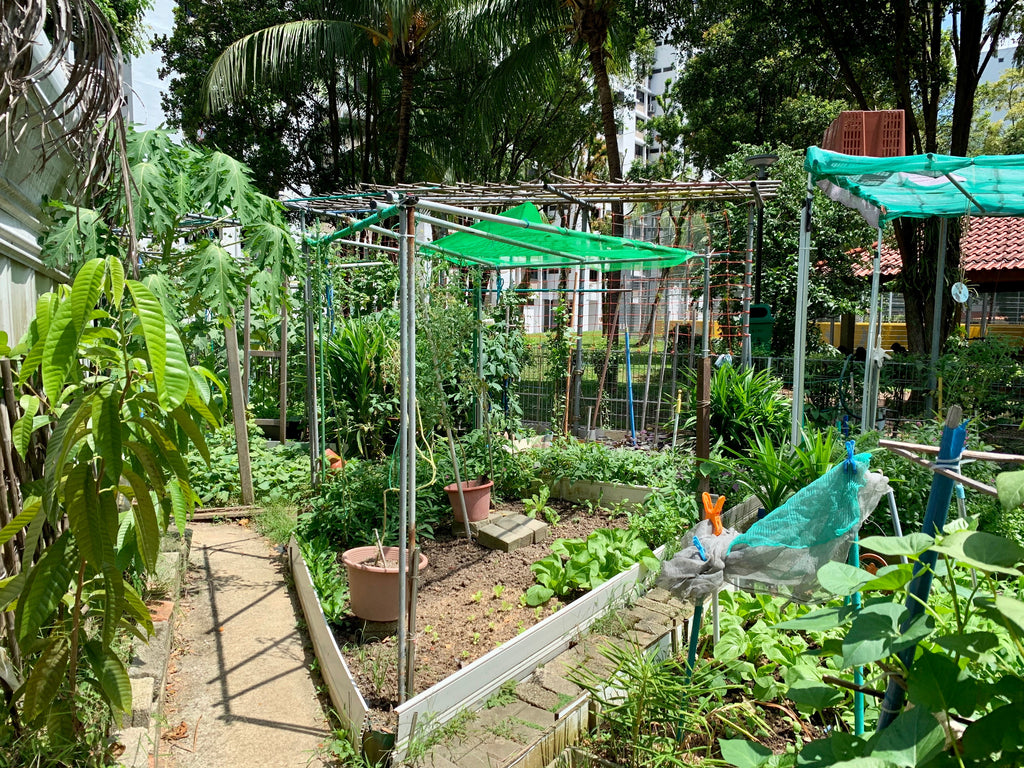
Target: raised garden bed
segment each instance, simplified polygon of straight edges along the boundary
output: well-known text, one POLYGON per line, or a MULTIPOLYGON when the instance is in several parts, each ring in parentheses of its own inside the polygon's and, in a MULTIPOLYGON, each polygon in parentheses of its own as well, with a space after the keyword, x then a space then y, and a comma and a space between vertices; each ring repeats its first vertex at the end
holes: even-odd
MULTIPOLYGON (((550 551, 546 543, 507 553, 486 550, 471 542, 453 537, 421 543, 432 565, 423 573, 417 613, 417 671, 413 697, 391 711, 396 683, 394 637, 360 646, 353 643, 359 627, 354 621, 342 628, 341 643, 327 625, 313 591, 297 545, 290 548, 300 598, 332 701, 355 737, 378 730, 395 734, 395 756, 401 759, 413 735, 444 724, 461 711, 482 703, 507 680, 519 681, 575 643, 594 621, 613 607, 624 604, 643 592, 647 570, 637 565, 552 613, 550 606, 535 609, 521 606, 519 598, 534 581, 529 565, 550 551)), ((551 538, 579 538, 599 527, 624 526, 625 519, 600 512, 588 513, 560 504, 561 519, 551 538)), ((747 502, 727 512, 726 520, 741 524, 756 515, 756 505, 747 502)), ((604 504, 607 500, 606 484, 588 484, 604 504)))

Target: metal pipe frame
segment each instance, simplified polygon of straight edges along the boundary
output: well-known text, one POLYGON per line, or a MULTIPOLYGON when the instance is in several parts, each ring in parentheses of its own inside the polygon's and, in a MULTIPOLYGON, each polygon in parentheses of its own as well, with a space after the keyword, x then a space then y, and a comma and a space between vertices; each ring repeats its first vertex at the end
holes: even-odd
POLYGON ((938 251, 934 292, 930 357, 929 366, 929 383, 928 410, 932 410, 934 399, 933 394, 937 387, 937 371, 941 345, 941 325, 945 288, 945 267, 947 251, 948 219, 942 218, 940 222, 938 251))
POLYGON ((792 445, 796 446, 800 444, 802 429, 804 398, 804 384, 806 353, 806 337, 810 244, 811 238, 810 231, 812 215, 813 191, 812 175, 808 172, 806 192, 801 214, 798 256, 797 292, 796 301, 796 317, 794 333, 793 384, 793 396, 790 440, 792 445))
MULTIPOLYGON (((755 220, 753 207, 748 204, 747 231, 747 240, 746 257, 744 263, 744 281, 742 299, 742 334, 741 367, 748 368, 752 366, 752 341, 750 333, 750 319, 751 297, 752 263, 754 240, 754 225, 755 220)), ((756 193, 756 184, 751 184, 756 193)))
POLYGON ((871 292, 869 310, 869 324, 866 345, 867 352, 862 390, 861 431, 866 432, 874 428, 877 405, 877 367, 874 352, 876 346, 879 328, 879 309, 880 277, 881 269, 880 265, 883 231, 880 223, 877 232, 877 246, 873 262, 871 292))

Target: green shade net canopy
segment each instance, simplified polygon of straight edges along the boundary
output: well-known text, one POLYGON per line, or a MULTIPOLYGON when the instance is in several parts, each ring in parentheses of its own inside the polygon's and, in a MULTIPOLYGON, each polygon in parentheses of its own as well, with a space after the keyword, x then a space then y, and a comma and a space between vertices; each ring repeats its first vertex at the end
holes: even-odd
POLYGON ((869 224, 876 227, 899 217, 927 218, 933 216, 952 218, 963 216, 1024 216, 1024 155, 984 156, 969 158, 933 154, 885 158, 850 156, 811 146, 807 152, 804 168, 828 197, 860 212, 869 224))
POLYGON ((466 265, 476 264, 499 269, 518 268, 582 267, 605 271, 621 270, 626 267, 640 269, 667 268, 679 265, 698 254, 691 251, 646 242, 547 226, 539 209, 533 204, 528 202, 504 212, 501 216, 516 220, 518 224, 505 224, 493 221, 481 221, 471 228, 481 234, 457 232, 429 243, 418 242, 421 250, 435 253, 455 263, 466 265))

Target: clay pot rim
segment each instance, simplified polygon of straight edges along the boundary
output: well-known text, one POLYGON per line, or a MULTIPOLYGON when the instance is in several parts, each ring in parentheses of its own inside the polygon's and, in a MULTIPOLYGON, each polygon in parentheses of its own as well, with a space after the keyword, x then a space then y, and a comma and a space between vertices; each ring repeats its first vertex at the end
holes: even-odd
MULTIPOLYGON (((470 481, 462 481, 463 492, 470 491, 480 491, 487 490, 493 487, 494 483, 493 480, 489 480, 482 484, 472 484, 477 481, 470 481)), ((449 493, 458 493, 458 489, 457 484, 453 482, 445 486, 444 490, 449 493)))
MULTIPOLYGON (((377 552, 377 546, 362 546, 349 549, 342 553, 343 564, 348 568, 375 573, 385 573, 398 574, 398 566, 392 567, 369 565, 361 562, 377 552)), ((394 546, 384 546, 383 550, 386 558, 393 554, 397 560, 399 548, 394 546)), ((426 556, 420 552, 419 571, 425 570, 429 562, 426 556)))

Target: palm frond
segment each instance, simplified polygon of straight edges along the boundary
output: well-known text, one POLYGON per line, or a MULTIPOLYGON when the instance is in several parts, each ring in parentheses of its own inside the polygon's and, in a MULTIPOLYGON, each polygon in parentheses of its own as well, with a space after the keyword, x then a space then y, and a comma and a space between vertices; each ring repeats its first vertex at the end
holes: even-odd
POLYGON ((366 34, 350 21, 318 19, 284 23, 263 29, 242 38, 229 45, 213 64, 204 83, 207 111, 216 111, 241 99, 257 85, 276 82, 297 72, 321 74, 359 52, 361 47, 359 38, 366 34))

